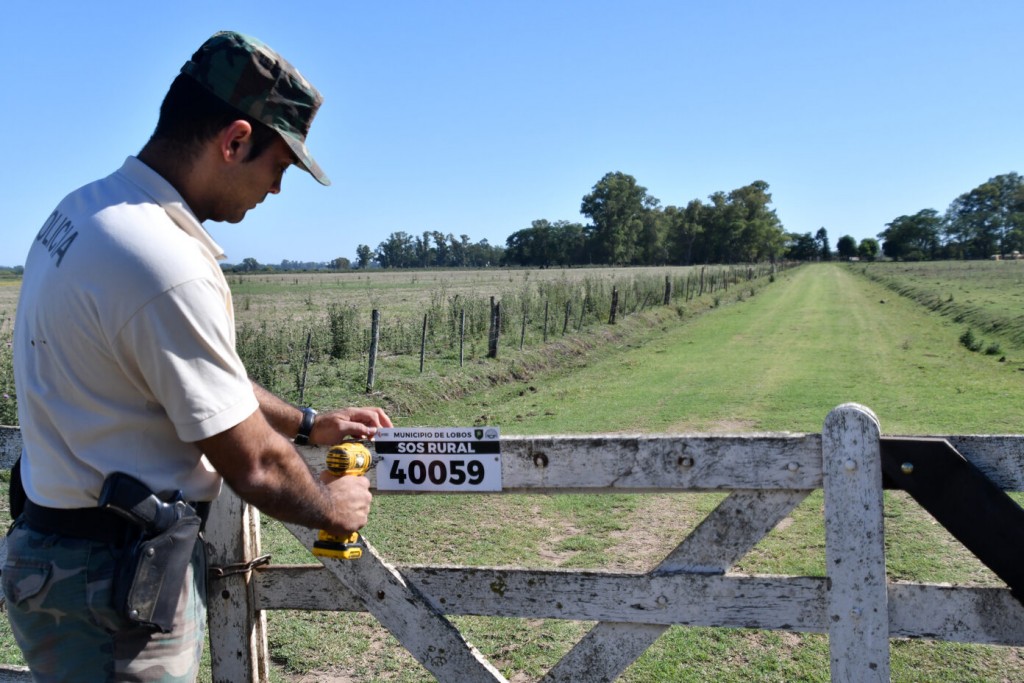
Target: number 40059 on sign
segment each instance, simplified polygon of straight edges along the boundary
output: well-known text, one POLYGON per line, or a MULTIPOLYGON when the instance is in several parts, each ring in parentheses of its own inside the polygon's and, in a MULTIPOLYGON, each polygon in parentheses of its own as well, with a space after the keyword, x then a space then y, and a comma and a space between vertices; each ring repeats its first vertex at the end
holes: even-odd
POLYGON ((373 442, 378 458, 376 473, 377 490, 406 491, 446 491, 481 492, 501 490, 501 462, 499 430, 494 427, 479 427, 445 428, 381 428, 373 442))

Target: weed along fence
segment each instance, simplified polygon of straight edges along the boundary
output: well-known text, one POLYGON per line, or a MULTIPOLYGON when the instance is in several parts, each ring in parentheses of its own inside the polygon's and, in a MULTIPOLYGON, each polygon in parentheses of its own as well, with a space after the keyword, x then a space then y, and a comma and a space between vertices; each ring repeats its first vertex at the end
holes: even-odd
MULTIPOLYGON (((563 271, 561 278, 529 277, 529 271, 507 271, 504 286, 492 281, 485 286, 494 293, 471 287, 448 289, 444 283, 416 305, 404 308, 389 300, 389 309, 360 310, 354 303, 330 299, 330 292, 314 302, 311 293, 301 305, 309 315, 294 314, 284 326, 252 315, 250 294, 241 293, 234 298, 241 309, 237 345, 240 356, 253 379, 294 399, 306 391, 307 374, 312 384, 325 367, 339 363, 365 363, 366 392, 373 392, 376 379, 388 377, 378 366, 378 360, 418 356, 420 372, 431 363, 463 365, 467 359, 492 359, 509 350, 540 346, 560 337, 609 324, 657 306, 675 306, 681 316, 685 308, 713 307, 724 301, 746 299, 793 264, 781 262, 726 266, 698 266, 675 268, 669 274, 620 275, 600 270, 585 276, 563 271)), ((232 276, 234 287, 243 291, 260 283, 260 276, 232 276)))
MULTIPOLYGON (((828 634, 832 681, 885 681, 890 679, 890 639, 915 638, 1012 646, 1024 645, 1024 562, 1024 513, 1006 491, 1024 491, 1024 436, 882 437, 875 415, 861 405, 844 404, 826 415, 822 434, 508 437, 501 439, 502 493, 729 492, 722 502, 651 571, 643 574, 585 571, 420 566, 392 567, 368 544, 361 560, 347 561, 324 557, 317 564, 276 566, 261 554, 258 515, 227 491, 218 500, 207 531, 210 548, 209 619, 213 679, 225 683, 269 680, 265 611, 273 609, 365 611, 371 613, 438 680, 450 682, 507 680, 452 626, 448 614, 590 621, 598 622, 541 680, 546 681, 613 681, 671 626, 711 626, 828 634), (890 581, 886 575, 883 524, 883 488, 902 488, 1006 583, 1006 587, 972 587, 890 581), (826 576, 746 575, 729 570, 816 489, 823 489, 826 576)), ((4 465, 9 467, 21 444, 16 429, 0 436, 4 465)), ((312 469, 323 469, 323 449, 303 451, 312 469)), ((309 548, 317 532, 288 527, 309 548)))

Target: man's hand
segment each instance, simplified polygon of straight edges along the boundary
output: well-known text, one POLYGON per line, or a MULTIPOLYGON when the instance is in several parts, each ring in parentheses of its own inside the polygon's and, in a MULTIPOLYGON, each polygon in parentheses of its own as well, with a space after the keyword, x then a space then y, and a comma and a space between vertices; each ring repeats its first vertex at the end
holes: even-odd
POLYGON ((337 476, 325 469, 320 475, 320 481, 325 484, 330 494, 334 507, 334 513, 333 518, 338 522, 335 526, 323 530, 335 535, 343 536, 359 530, 367 523, 372 499, 369 481, 365 476, 337 476))
MULTIPOLYGON (((324 446, 331 446, 341 441, 346 437, 362 440, 372 439, 380 427, 393 427, 392 421, 382 409, 376 407, 346 408, 321 412, 316 416, 310 435, 310 442, 324 446)), ((276 430, 291 440, 296 435, 303 415, 295 407, 276 396, 258 384, 252 382, 254 393, 260 405, 260 410, 266 419, 276 430)))
POLYGON ((392 422, 388 416, 380 407, 364 407, 360 408, 350 407, 320 413, 316 416, 310 436, 310 441, 315 444, 326 445, 332 445, 341 441, 346 437, 357 439, 372 439, 380 427, 393 427, 392 422))

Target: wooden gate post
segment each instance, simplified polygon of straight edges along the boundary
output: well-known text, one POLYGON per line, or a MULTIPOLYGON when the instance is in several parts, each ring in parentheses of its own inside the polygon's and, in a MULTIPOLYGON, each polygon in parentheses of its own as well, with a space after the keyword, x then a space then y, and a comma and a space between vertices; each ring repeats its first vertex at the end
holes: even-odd
POLYGON ((259 512, 242 501, 226 485, 212 508, 205 532, 211 575, 208 579, 208 621, 212 677, 213 683, 269 683, 266 613, 256 608, 251 579, 251 562, 260 555, 259 512))
POLYGON ((826 558, 826 573, 829 579, 827 615, 832 682, 837 683, 857 683, 890 680, 889 627, 883 524, 883 500, 880 449, 880 426, 874 414, 864 406, 848 402, 831 411, 825 420, 822 439, 826 558))

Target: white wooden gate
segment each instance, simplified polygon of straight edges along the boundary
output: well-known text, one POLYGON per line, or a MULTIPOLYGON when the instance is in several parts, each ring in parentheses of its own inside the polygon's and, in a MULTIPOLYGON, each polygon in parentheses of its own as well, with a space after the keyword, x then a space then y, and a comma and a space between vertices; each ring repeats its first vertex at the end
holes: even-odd
MULTIPOLYGON (((671 625, 755 628, 829 634, 832 681, 889 681, 889 638, 918 638, 1003 645, 1024 645, 1024 608, 1010 589, 1024 590, 1014 571, 1004 572, 1010 588, 983 588, 887 581, 883 527, 883 481, 892 483, 882 466, 897 467, 905 479, 926 471, 933 460, 927 452, 903 448, 907 443, 943 446, 1013 505, 999 510, 1017 516, 1021 510, 1003 491, 1024 491, 1024 436, 953 436, 902 441, 882 438, 877 418, 865 407, 847 403, 828 414, 821 434, 534 437, 502 437, 503 493, 731 492, 654 570, 644 574, 577 571, 451 567, 392 567, 370 547, 362 559, 348 562, 318 557, 322 564, 278 566, 264 564, 260 548, 258 515, 228 492, 219 498, 207 529, 213 566, 221 568, 210 580, 209 612, 213 677, 217 683, 268 682, 265 609, 327 609, 371 612, 439 681, 502 681, 506 679, 464 640, 445 615, 472 615, 595 621, 599 622, 542 680, 546 682, 613 681, 671 625), (826 566, 825 577, 742 575, 729 570, 815 489, 824 489, 826 566)), ((21 438, 0 433, 3 464, 9 467, 21 438)), ((313 470, 323 468, 323 450, 311 448, 302 451, 313 470)), ((288 527, 309 548, 315 533, 298 527, 288 527)))

